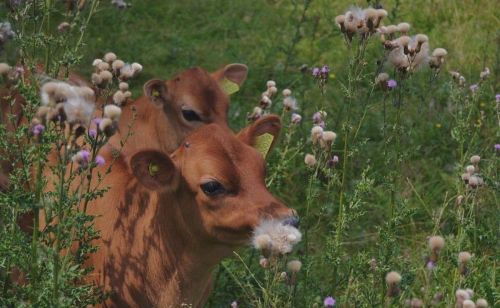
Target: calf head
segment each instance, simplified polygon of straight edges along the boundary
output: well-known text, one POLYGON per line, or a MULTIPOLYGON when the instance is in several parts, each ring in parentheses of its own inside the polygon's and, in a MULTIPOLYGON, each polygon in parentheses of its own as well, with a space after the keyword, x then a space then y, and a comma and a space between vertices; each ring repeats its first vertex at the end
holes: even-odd
POLYGON ((280 130, 280 119, 275 116, 268 116, 257 121, 241 134, 236 137, 227 129, 211 123, 197 130, 187 137, 182 145, 169 157, 158 151, 141 151, 133 156, 130 163, 134 175, 145 188, 176 197, 167 198, 170 203, 172 199, 177 200, 181 216, 190 230, 182 230, 190 233, 190 238, 232 247, 247 242, 254 228, 264 219, 286 219, 294 216, 294 211, 288 208, 268 191, 265 185, 265 158, 262 151, 257 151, 254 146, 262 135, 275 140, 280 130))
POLYGON ((159 108, 161 108, 173 126, 180 128, 181 137, 185 137, 186 134, 203 124, 212 123, 216 123, 222 126, 227 126, 227 115, 229 103, 229 95, 237 91, 246 78, 248 69, 244 64, 231 64, 213 73, 209 73, 201 68, 197 67, 186 70, 170 80, 166 81, 155 79, 148 81, 144 86, 144 91, 149 100, 159 108))

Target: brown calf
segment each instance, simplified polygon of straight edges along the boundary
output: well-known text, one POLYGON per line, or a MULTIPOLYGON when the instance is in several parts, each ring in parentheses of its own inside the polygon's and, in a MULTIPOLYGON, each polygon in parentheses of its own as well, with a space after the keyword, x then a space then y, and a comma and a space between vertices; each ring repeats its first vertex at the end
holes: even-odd
POLYGON ((127 157, 141 149, 155 149, 169 153, 175 150, 183 139, 194 129, 204 124, 211 123, 216 123, 222 126, 227 126, 227 115, 229 103, 229 94, 224 90, 228 84, 239 86, 245 81, 248 68, 242 64, 231 64, 213 73, 209 73, 203 69, 198 67, 186 70, 170 80, 164 81, 155 79, 147 82, 144 86, 145 96, 141 97, 134 102, 123 107, 119 125, 119 132, 109 141, 114 148, 119 148, 120 141, 128 131, 128 126, 132 121, 134 113, 137 117, 131 130, 133 134, 122 149, 122 154, 127 157))
POLYGON ((248 241, 254 228, 264 219, 285 219, 293 216, 294 212, 274 197, 265 187, 265 163, 261 154, 250 146, 260 136, 267 134, 276 137, 280 130, 280 119, 274 115, 257 121, 241 135, 235 136, 225 127, 214 124, 206 125, 194 131, 170 157, 157 150, 142 150, 132 156, 129 163, 123 158, 114 164, 112 173, 105 179, 104 185, 112 187, 110 191, 92 205, 89 214, 96 215, 95 226, 102 236, 95 244, 101 248, 87 260, 95 269, 90 278, 112 293, 104 307, 179 307, 183 302, 201 308, 210 293, 211 272, 218 263, 235 249, 248 241))

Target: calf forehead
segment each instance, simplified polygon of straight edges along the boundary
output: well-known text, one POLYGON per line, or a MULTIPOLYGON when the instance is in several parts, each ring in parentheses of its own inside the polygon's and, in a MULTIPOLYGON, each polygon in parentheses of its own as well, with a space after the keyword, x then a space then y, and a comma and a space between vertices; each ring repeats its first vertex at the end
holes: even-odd
POLYGON ((263 174, 264 165, 264 161, 261 155, 253 148, 242 142, 226 129, 224 129, 214 124, 209 124, 199 129, 189 136, 183 146, 183 154, 186 160, 196 162, 209 164, 214 168, 219 168, 221 172, 230 173, 235 173, 239 175, 247 175, 255 172, 260 175, 263 174))
POLYGON ((226 109, 229 102, 229 97, 221 89, 218 83, 208 72, 203 69, 196 67, 187 70, 178 75, 174 79, 176 95, 183 96, 187 95, 193 100, 197 101, 207 108, 213 109, 217 109, 221 108, 226 109))

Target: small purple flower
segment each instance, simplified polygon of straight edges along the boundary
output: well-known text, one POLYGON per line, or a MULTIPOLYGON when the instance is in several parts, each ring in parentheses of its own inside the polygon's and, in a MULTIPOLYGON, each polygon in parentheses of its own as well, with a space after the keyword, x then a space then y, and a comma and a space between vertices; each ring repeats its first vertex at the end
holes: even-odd
POLYGON ((315 123, 317 123, 321 122, 321 113, 318 111, 319 112, 315 112, 313 115, 313 122, 315 123))
POLYGON ((332 158, 327 161, 327 165, 330 167, 334 167, 339 161, 339 157, 336 155, 335 154, 332 158))
POLYGON ((495 97, 496 102, 499 103, 500 103, 500 94, 496 94, 495 97))
POLYGON ((495 144, 495 146, 494 146, 496 151, 500 151, 500 144, 495 144))
POLYGON ((18 65, 15 67, 15 71, 21 75, 24 74, 24 70, 25 71, 23 66, 22 65, 18 65))
POLYGON ((294 124, 299 124, 301 122, 302 118, 299 114, 295 113, 292 113, 291 118, 291 122, 294 124))
POLYGON ((329 296, 324 299, 324 306, 327 307, 331 307, 335 306, 336 302, 336 301, 333 297, 329 296))
POLYGON ((231 308, 238 308, 238 304, 237 301, 233 301, 231 304, 231 308))
POLYGON ((88 163, 90 155, 90 152, 86 150, 82 150, 78 152, 78 153, 81 157, 84 163, 88 163))
POLYGON ((312 120, 313 118, 313 123, 317 124, 321 122, 322 120, 322 116, 320 112, 315 112, 313 115, 312 120))
POLYGON ((324 121, 320 121, 317 125, 324 129, 325 129, 326 125, 324 121))
POLYGON ((428 261, 426 265, 426 268, 429 270, 433 270, 435 267, 436 266, 434 262, 432 261, 428 261))
POLYGON ((474 84, 470 86, 470 89, 472 93, 476 93, 478 91, 479 87, 477 84, 474 84))
POLYGON ((88 135, 93 139, 95 139, 97 135, 97 131, 94 129, 89 129, 88 131, 88 135))
POLYGON ((43 133, 45 129, 45 128, 42 124, 39 124, 35 125, 32 129, 32 131, 33 135, 37 136, 43 133))
POLYGON ((315 77, 319 77, 320 73, 320 69, 318 67, 314 67, 312 70, 312 75, 315 77))
POLYGON ((339 157, 336 155, 334 155, 332 159, 334 163, 338 163, 339 161, 339 157))
POLYGON ((95 126, 99 126, 102 120, 102 118, 96 118, 92 121, 97 125, 95 126))
POLYGON ((324 65, 321 69, 321 74, 326 75, 328 75, 330 71, 330 69, 328 65, 324 65))
POLYGON ((105 160, 101 155, 97 155, 95 159, 95 164, 96 162, 97 166, 101 166, 105 164, 105 160))
POLYGON ((393 89, 397 87, 397 82, 393 79, 391 79, 387 81, 387 86, 389 89, 393 89))

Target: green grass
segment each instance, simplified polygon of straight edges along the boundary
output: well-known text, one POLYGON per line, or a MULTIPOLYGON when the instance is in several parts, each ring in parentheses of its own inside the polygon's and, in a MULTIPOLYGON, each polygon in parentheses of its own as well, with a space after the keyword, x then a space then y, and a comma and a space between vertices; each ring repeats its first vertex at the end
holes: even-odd
MULTIPOLYGON (((136 1, 131 9, 120 12, 105 6, 90 28, 82 69, 88 71, 87 63, 111 50, 121 57, 142 63, 145 68, 142 80, 155 77, 168 78, 187 67, 200 66, 213 71, 230 62, 246 63, 250 69, 248 80, 240 92, 233 96, 230 116, 232 127, 238 129, 245 125, 245 114, 253 108, 268 79, 276 80, 280 89, 291 87, 298 97, 304 119, 308 119, 320 107, 329 112, 329 128, 340 133, 346 112, 340 83, 346 79, 348 55, 340 33, 333 22, 335 16, 345 11, 352 3, 348 1, 312 1, 303 21, 299 26, 303 8, 302 2, 276 1, 210 1, 136 1), (326 99, 322 98, 310 78, 299 73, 298 69, 303 63, 309 66, 329 64, 335 77, 329 81, 326 99)), ((344 242, 346 252, 355 256, 343 269, 366 268, 366 260, 378 250, 390 249, 394 245, 384 267, 394 266, 401 271, 425 251, 425 238, 434 231, 436 212, 453 197, 458 168, 454 142, 449 138, 453 123, 446 111, 448 91, 443 82, 433 88, 434 109, 429 107, 428 85, 425 81, 428 71, 418 75, 421 81, 412 85, 409 103, 404 106, 404 141, 405 159, 402 168, 400 205, 405 211, 389 242, 380 244, 378 228, 386 223, 390 213, 385 159, 380 154, 382 140, 379 130, 382 114, 381 104, 374 105, 360 134, 367 141, 357 149, 361 153, 357 158, 347 185, 351 188, 358 182, 360 172, 370 165, 370 175, 376 179, 373 188, 364 197, 360 211, 366 213, 350 227, 344 242), (402 258, 410 250, 411 259, 402 258)), ((475 79, 484 66, 498 69, 498 45, 500 22, 496 1, 442 1, 412 2, 387 1, 382 3, 391 14, 385 24, 407 21, 413 26, 412 33, 427 33, 430 39, 431 48, 444 47, 449 51, 445 70, 458 70, 469 79, 475 79)), ((346 281, 341 282, 342 286, 333 287, 331 266, 324 256, 338 210, 335 201, 329 206, 330 197, 320 191, 311 218, 321 224, 311 227, 313 256, 308 265, 310 273, 309 287, 301 291, 308 304, 336 289, 341 293, 346 291, 346 281)), ((309 173, 301 166, 303 155, 299 155, 286 166, 287 178, 281 185, 271 188, 287 203, 305 215, 304 202, 307 192, 299 188, 309 173)), ((211 303, 213 307, 225 306, 234 299, 244 298, 242 290, 226 271, 233 270, 244 280, 245 275, 238 260, 226 261, 226 266, 217 270, 218 277, 211 303)), ((456 232, 451 213, 445 213, 444 224, 439 228, 444 235, 456 232)), ((370 45, 367 71, 375 71, 374 55, 379 53, 376 40, 370 45)), ((492 136, 487 135, 479 142, 483 148, 470 147, 470 151, 491 152, 492 136)), ((495 207, 490 207, 482 216, 484 226, 495 226, 495 207)), ((495 236, 488 230, 480 230, 485 234, 483 247, 493 248, 495 236)), ((498 71, 486 92, 498 91, 498 71)), ((246 254, 247 262, 257 265, 258 254, 246 254)), ((354 283, 363 283, 363 271, 351 277, 354 283)), ((304 124, 300 134, 305 141, 310 124, 304 124)), ((277 164, 280 147, 272 156, 270 164, 277 164)), ((409 272, 407 279, 415 279, 416 272, 409 272)), ((491 95, 483 101, 491 106, 491 95)), ((366 5, 365 1, 357 1, 358 5, 366 5)), ((304 252, 302 247, 299 251, 299 259, 304 252)))
MULTIPOLYGON (((384 290, 383 275, 390 270, 401 270, 403 295, 395 307, 412 297, 425 298, 429 303, 434 291, 445 292, 446 301, 441 307, 452 304, 456 287, 470 287, 490 301, 490 305, 499 304, 498 271, 498 176, 499 157, 493 150, 493 144, 500 143, 494 94, 500 92, 500 14, 496 0, 471 1, 428 0, 418 1, 382 1, 389 14, 386 24, 408 21, 412 26, 412 34, 424 33, 429 36, 431 48, 443 47, 448 50, 445 67, 438 81, 429 84, 430 71, 424 68, 408 83, 402 109, 400 145, 390 140, 388 156, 383 154, 385 140, 381 132, 383 120, 383 93, 378 90, 368 99, 368 95, 381 52, 378 40, 372 40, 368 47, 364 72, 355 93, 344 90, 348 76, 350 56, 341 34, 334 22, 335 16, 345 12, 353 1, 312 0, 303 18, 304 1, 258 0, 225 1, 221 0, 149 1, 132 1, 132 8, 120 12, 105 1, 89 28, 78 71, 90 76, 92 60, 111 50, 122 59, 142 63, 145 70, 135 84, 139 85, 152 78, 168 78, 188 67, 200 66, 212 71, 231 62, 246 63, 250 69, 248 79, 240 91, 231 98, 230 123, 235 132, 246 125, 246 115, 257 103, 268 79, 277 80, 279 91, 290 86, 298 100, 304 120, 289 144, 300 154, 288 159, 271 190, 303 216, 302 231, 308 229, 310 239, 309 248, 303 242, 293 255, 305 263, 299 280, 296 306, 320 304, 326 295, 335 295, 343 307, 362 306, 379 299, 384 290), (351 220, 342 236, 341 251, 332 251, 332 239, 336 234, 339 209, 339 186, 327 191, 325 179, 313 178, 314 201, 307 216, 306 201, 311 194, 306 188, 306 179, 311 179, 311 171, 304 167, 303 156, 313 150, 308 138, 311 127, 311 115, 319 109, 328 111, 327 127, 339 134, 333 151, 343 159, 343 130, 347 117, 354 126, 366 110, 366 116, 356 141, 352 141, 346 183, 347 199, 359 201, 359 205, 348 210, 351 220), (461 120, 450 107, 457 90, 446 72, 457 69, 473 84, 485 66, 493 72, 476 99, 470 101, 471 117, 465 130, 464 151, 460 151, 459 144, 453 137, 461 120), (487 188, 477 195, 469 217, 462 218, 462 210, 454 204, 456 195, 465 191, 459 177, 471 154, 481 154, 487 188), (432 282, 423 266, 427 254, 426 237, 433 234, 446 235, 447 246, 432 282), (321 94, 311 77, 298 71, 303 63, 310 67, 328 64, 332 69, 325 96, 321 94), (457 281, 456 253, 466 249, 475 253, 474 267, 468 279, 457 281), (376 256, 379 265, 378 271, 371 271, 367 262, 376 256), (390 189, 397 189, 395 198, 391 198, 390 189), (346 92, 354 97, 352 103, 346 98, 346 92), (334 261, 339 271, 334 275, 334 261), (474 125, 480 119, 483 126, 474 125)), ((234 300, 242 301, 244 307, 257 305, 250 302, 244 288, 258 289, 238 259, 232 258, 215 270, 215 287, 209 307, 227 306, 234 300)), ((258 267, 259 254, 249 249, 242 249, 242 259, 262 278, 267 274, 258 267)), ((284 149, 283 140, 269 159, 271 174, 284 162, 280 155, 284 149)), ((393 94, 389 94, 386 102, 388 125, 395 125, 397 113, 392 104, 393 94)), ((14 58, 15 52, 9 49, 1 57, 14 58)), ((275 100, 273 111, 281 113, 279 100, 275 100)), ((140 95, 142 87, 136 86, 134 95, 140 95)), ((355 1, 357 5, 366 6, 368 1, 355 1)), ((277 287, 276 295, 284 290, 277 287)))

